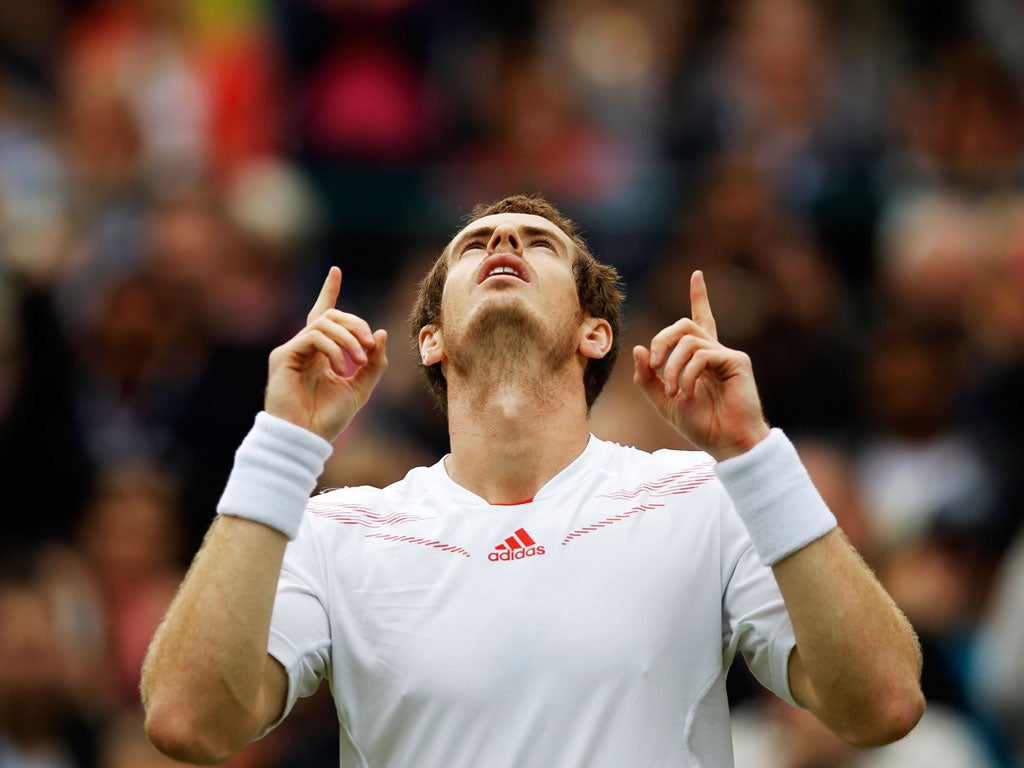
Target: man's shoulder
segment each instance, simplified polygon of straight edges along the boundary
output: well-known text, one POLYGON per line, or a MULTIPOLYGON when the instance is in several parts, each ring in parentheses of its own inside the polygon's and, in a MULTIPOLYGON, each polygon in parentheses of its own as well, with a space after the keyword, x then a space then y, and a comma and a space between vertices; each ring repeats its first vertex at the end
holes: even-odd
POLYGON ((593 439, 599 449, 593 453, 594 460, 603 464, 611 471, 621 471, 632 468, 638 471, 667 471, 698 467, 712 467, 716 461, 712 457, 703 451, 664 448, 651 451, 594 437, 593 439))
POLYGON ((384 487, 366 485, 329 488, 310 498, 307 509, 315 515, 328 517, 332 511, 348 509, 356 510, 393 505, 411 506, 421 502, 437 488, 438 465, 413 467, 402 479, 384 487))
POLYGON ((599 498, 616 499, 629 499, 652 496, 689 496, 692 491, 719 486, 714 471, 714 459, 704 452, 672 449, 649 451, 594 438, 588 453, 588 477, 599 498))

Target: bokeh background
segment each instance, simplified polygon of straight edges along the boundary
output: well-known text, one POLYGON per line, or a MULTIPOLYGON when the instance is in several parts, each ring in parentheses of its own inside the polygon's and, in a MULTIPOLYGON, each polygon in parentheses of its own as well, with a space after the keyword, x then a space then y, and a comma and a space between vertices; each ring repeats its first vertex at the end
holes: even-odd
MULTIPOLYGON (((170 764, 144 741, 137 684, 144 650, 212 516, 236 447, 261 405, 268 351, 298 330, 330 264, 344 269, 341 306, 390 331, 392 367, 365 410, 340 439, 323 485, 385 484, 446 451, 446 429, 417 380, 406 321, 418 280, 473 204, 516 192, 543 192, 574 218, 598 256, 618 267, 628 294, 625 350, 687 312, 689 270, 705 270, 723 341, 751 353, 769 421, 788 430, 843 526, 922 636, 929 712, 913 736, 888 749, 860 752, 846 748, 810 718, 760 694, 739 662, 730 677, 738 766, 755 768, 1024 766, 1024 5, 1018 0, 631 0, 506 0, 4 0, 0 13, 0 768, 154 768, 170 764)), ((300 704, 285 725, 229 762, 236 768, 337 766, 337 721, 325 690, 300 704)), ((628 352, 592 415, 596 435, 646 448, 685 447, 633 389, 628 352)))

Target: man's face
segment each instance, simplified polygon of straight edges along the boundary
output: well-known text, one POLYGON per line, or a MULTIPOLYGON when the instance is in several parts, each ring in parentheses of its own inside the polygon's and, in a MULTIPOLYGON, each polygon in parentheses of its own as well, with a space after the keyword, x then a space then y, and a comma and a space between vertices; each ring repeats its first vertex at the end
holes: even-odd
POLYGON ((442 328, 448 353, 468 342, 507 343, 534 343, 562 357, 566 346, 578 343, 582 317, 573 270, 574 246, 566 234, 545 218, 529 214, 502 213, 483 217, 470 223, 452 241, 449 258, 449 267, 442 300, 442 328), (494 335, 495 330, 504 331, 506 335, 494 335))

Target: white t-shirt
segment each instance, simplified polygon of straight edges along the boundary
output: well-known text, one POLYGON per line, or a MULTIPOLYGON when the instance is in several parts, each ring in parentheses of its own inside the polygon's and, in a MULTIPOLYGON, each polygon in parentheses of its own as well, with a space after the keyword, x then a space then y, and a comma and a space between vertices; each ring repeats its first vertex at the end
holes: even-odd
POLYGON ((289 679, 288 712, 298 696, 311 695, 323 677, 330 681, 341 724, 341 766, 449 768, 731 766, 733 757, 724 677, 737 649, 763 684, 792 704, 786 665, 795 640, 773 573, 760 562, 707 454, 664 450, 652 454, 592 438, 583 454, 523 505, 492 505, 449 479, 442 462, 412 470, 404 479, 384 489, 361 487, 339 489, 311 498, 298 538, 288 545, 274 609, 268 651, 286 667, 289 679))

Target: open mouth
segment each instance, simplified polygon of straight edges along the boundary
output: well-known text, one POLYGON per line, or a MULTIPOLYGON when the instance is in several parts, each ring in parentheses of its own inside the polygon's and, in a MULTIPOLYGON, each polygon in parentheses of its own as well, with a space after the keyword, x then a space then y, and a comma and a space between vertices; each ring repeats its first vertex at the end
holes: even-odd
POLYGON ((530 280, 524 260, 513 254, 495 254, 485 259, 478 276, 478 284, 490 278, 501 278, 505 277, 518 279, 528 283, 530 280))
POLYGON ((496 267, 488 272, 485 279, 497 275, 509 275, 517 278, 522 279, 520 273, 512 267, 504 266, 496 267))

